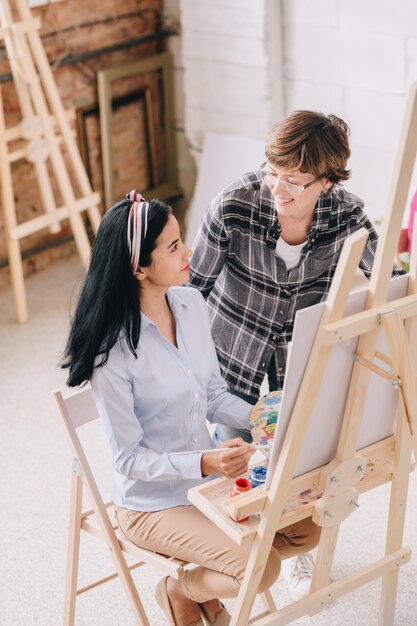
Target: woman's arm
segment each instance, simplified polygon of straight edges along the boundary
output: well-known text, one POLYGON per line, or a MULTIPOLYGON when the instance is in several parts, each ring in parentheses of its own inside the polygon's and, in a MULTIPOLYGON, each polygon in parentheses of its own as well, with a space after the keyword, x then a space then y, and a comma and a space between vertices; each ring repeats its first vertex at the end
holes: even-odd
POLYGON ((250 458, 254 452, 254 447, 250 444, 246 443, 242 438, 239 437, 234 439, 225 441, 213 452, 203 454, 201 461, 201 466, 203 475, 216 474, 221 474, 229 478, 236 478, 247 471, 250 458))
MULTIPOLYGON (((143 445, 144 433, 138 418, 135 413, 132 385, 122 356, 112 353, 106 365, 95 370, 91 383, 93 393, 106 433, 112 453, 115 470, 130 479, 137 479, 147 481, 177 479, 197 479, 202 478, 201 465, 201 454, 181 455, 170 457, 168 451, 155 451, 143 445)), ((163 440, 163 432, 160 439, 163 440)))
POLYGON ((218 452, 206 454, 192 452, 185 454, 170 456, 169 452, 157 452, 142 445, 143 431, 133 409, 132 385, 126 376, 110 367, 105 366, 96 371, 91 382, 96 404, 103 422, 112 453, 115 470, 128 478, 147 481, 181 479, 200 479, 211 474, 222 474, 228 477, 236 477, 247 470, 249 459, 253 452, 253 448, 239 438, 224 442, 218 452))
POLYGON ((207 399, 208 403, 207 412, 207 419, 212 423, 218 423, 241 429, 249 429, 250 423, 249 419, 253 406, 231 393, 220 373, 216 354, 214 352, 215 362, 213 372, 208 385, 207 392, 207 399))

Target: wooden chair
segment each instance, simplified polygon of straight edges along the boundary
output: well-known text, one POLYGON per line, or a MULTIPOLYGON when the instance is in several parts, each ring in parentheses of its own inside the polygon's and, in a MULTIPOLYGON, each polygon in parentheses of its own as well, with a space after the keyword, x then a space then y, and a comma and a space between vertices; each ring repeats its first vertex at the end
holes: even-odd
POLYGON ((112 518, 113 501, 104 503, 91 469, 77 431, 83 426, 99 418, 91 389, 87 388, 65 399, 60 391, 53 392, 62 416, 73 457, 71 485, 69 537, 68 541, 64 614, 64 626, 74 625, 76 596, 119 576, 133 613, 140 625, 148 626, 149 622, 130 571, 147 563, 163 573, 178 579, 184 575, 184 562, 143 549, 134 544, 124 536, 112 518), (93 582, 82 588, 77 588, 78 568, 81 530, 103 541, 110 550, 116 569, 114 574, 93 582), (86 488, 92 508, 82 512, 83 487, 86 488), (129 565, 126 560, 125 553, 137 559, 136 563, 129 565))
MULTIPOLYGON (((73 626, 75 618, 76 596, 119 576, 128 599, 130 607, 138 623, 143 626, 149 626, 149 622, 136 587, 131 575, 131 570, 146 564, 152 566, 164 574, 179 579, 184 575, 186 562, 159 554, 139 547, 126 538, 118 527, 111 514, 113 501, 104 503, 78 433, 79 429, 99 418, 91 388, 86 388, 65 399, 59 390, 53 392, 62 417, 73 458, 71 486, 69 536, 68 542, 64 612, 64 626, 73 626), (116 569, 115 573, 91 583, 81 588, 77 588, 81 530, 103 541, 110 551, 116 569), (92 508, 82 512, 83 488, 85 486, 92 508), (128 565, 125 554, 131 555, 138 560, 132 565, 128 565)), ((266 610, 265 614, 277 610, 271 595, 268 591, 260 595, 266 610)))

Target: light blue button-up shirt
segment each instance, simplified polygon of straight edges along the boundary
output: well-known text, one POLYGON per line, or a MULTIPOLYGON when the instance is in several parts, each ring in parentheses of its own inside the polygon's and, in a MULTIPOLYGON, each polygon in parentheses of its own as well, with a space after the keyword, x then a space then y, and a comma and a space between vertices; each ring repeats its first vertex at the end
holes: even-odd
POLYGON ((213 447, 205 419, 239 428, 248 428, 252 406, 228 392, 226 384, 220 375, 215 349, 212 341, 207 307, 201 294, 192 287, 173 287, 168 290, 167 297, 176 321, 177 348, 168 341, 149 318, 142 314, 140 338, 136 358, 130 351, 125 340, 121 338, 111 350, 106 364, 94 370, 91 384, 95 400, 104 425, 113 456, 113 472, 115 488, 114 503, 133 510, 152 511, 189 504, 187 496, 188 489, 199 484, 204 480, 201 473, 201 453, 170 456, 171 452, 199 450, 213 447))

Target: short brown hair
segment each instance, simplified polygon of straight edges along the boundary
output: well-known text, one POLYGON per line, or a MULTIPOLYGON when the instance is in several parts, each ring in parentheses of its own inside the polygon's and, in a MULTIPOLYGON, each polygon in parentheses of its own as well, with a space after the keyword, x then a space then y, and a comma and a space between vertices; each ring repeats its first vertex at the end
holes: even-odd
POLYGON ((350 131, 348 125, 341 119, 334 115, 325 115, 319 112, 303 110, 293 112, 275 125, 267 138, 265 154, 268 160, 273 166, 298 169, 302 172, 308 172, 315 176, 324 176, 334 183, 349 179, 351 172, 345 168, 350 156, 349 139, 350 131))

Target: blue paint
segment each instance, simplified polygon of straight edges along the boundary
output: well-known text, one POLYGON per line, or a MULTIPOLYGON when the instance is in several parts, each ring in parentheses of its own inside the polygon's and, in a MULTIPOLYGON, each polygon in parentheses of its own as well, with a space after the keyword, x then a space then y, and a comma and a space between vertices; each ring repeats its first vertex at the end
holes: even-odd
POLYGON ((257 466, 252 469, 250 474, 249 477, 249 481, 251 484, 252 488, 258 487, 260 485, 265 483, 267 473, 267 469, 265 467, 261 466, 257 466))
POLYGON ((264 405, 269 406, 273 406, 277 404, 278 402, 277 398, 275 397, 265 397, 263 400, 264 405))

